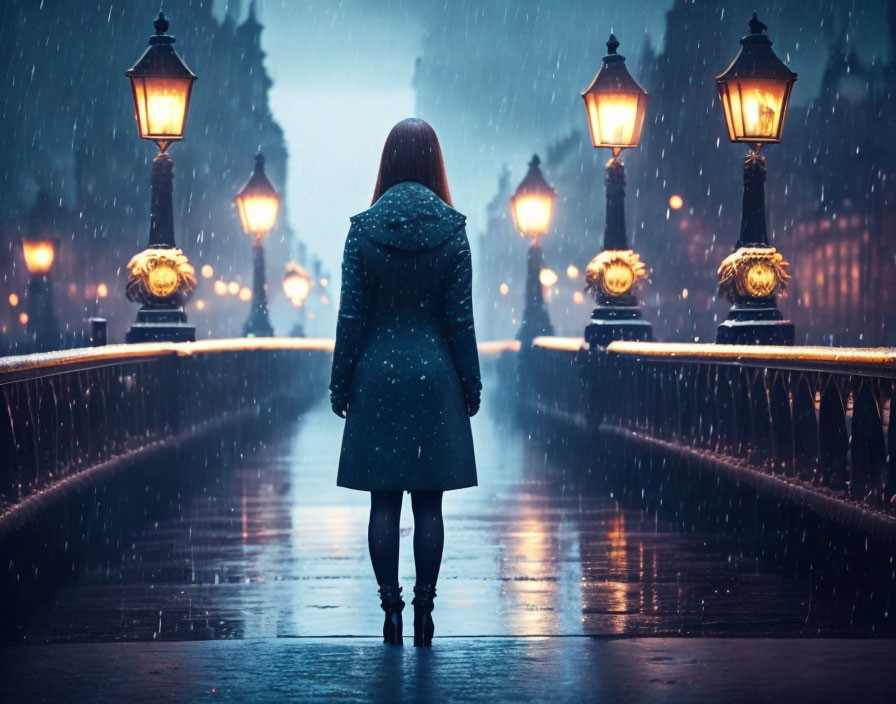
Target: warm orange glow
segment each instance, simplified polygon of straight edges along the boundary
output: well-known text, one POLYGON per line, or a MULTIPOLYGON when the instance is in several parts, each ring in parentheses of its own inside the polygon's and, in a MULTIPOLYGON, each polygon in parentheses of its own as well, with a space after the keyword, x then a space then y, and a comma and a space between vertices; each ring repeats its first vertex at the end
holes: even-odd
POLYGON ((136 110, 136 114, 139 134, 141 138, 156 141, 162 149, 167 148, 167 143, 183 138, 187 110, 193 82, 192 78, 181 78, 130 76, 136 110))
POLYGON ((539 238, 548 232, 552 219, 553 197, 548 195, 532 194, 515 197, 512 203, 512 212, 517 230, 522 236, 535 238, 539 238))
POLYGON ((689 295, 689 291, 686 287, 682 289, 681 296, 683 300, 687 299, 689 295))
POLYGON ((309 295, 312 289, 312 280, 303 267, 294 262, 289 262, 286 267, 286 272, 283 278, 282 285, 285 294, 294 306, 301 307, 309 295))
POLYGON ((236 200, 241 221, 244 232, 259 238, 264 236, 273 228, 277 218, 280 202, 279 198, 275 195, 253 195, 238 196, 236 200))
POLYGON ((108 288, 106 284, 102 283, 97 286, 97 298, 104 298, 108 296, 108 288))
POLYGON ((29 317, 27 313, 23 312, 19 314, 18 318, 19 322, 23 325, 25 325, 28 323, 29 317))
POLYGON ((580 291, 575 291, 573 294, 573 300, 575 304, 579 305, 583 304, 585 299, 584 294, 580 291))
POLYGON ((23 249, 26 268, 31 275, 44 275, 49 273, 52 267, 55 257, 55 248, 53 242, 46 240, 23 240, 23 249))
POLYGON ((594 147, 625 148, 637 146, 640 138, 646 104, 642 94, 630 92, 589 92, 584 95, 589 118, 589 126, 594 147))
POLYGON ((543 268, 539 274, 539 280, 541 285, 549 288, 554 286, 558 280, 558 275, 554 270, 547 268, 543 268))
POLYGON ((216 280, 213 285, 214 291, 217 295, 225 295, 227 292, 227 283, 221 280, 216 280))
POLYGON ((227 288, 228 292, 232 295, 237 295, 241 288, 238 282, 233 281, 229 283, 227 288))
POLYGON ((330 303, 330 299, 329 296, 325 295, 321 295, 321 296, 320 300, 322 305, 326 306, 330 303))
POLYGON ((212 266, 208 264, 206 264, 201 267, 200 273, 201 272, 202 277, 207 278, 211 278, 214 274, 214 270, 212 266))
POLYGON ((19 300, 19 296, 15 293, 11 293, 8 298, 9 304, 14 307, 18 306, 19 300))
POLYGON ((675 210, 680 210, 683 206, 683 200, 681 196, 677 194, 674 194, 670 197, 668 202, 670 209, 675 210))
POLYGON ((568 265, 566 272, 569 279, 574 280, 578 278, 580 271, 575 265, 568 265))
POLYGON ((509 285, 506 283, 501 283, 499 289, 501 295, 503 296, 507 296, 509 292, 509 285))
POLYGON ((326 288, 327 287, 329 282, 327 278, 326 277, 322 277, 319 283, 322 288, 326 288))
POLYGON ((198 311, 202 311, 205 310, 206 306, 206 302, 202 299, 199 299, 195 301, 195 307, 198 311))
POLYGON ((247 302, 252 299, 252 292, 250 288, 246 287, 242 287, 239 291, 239 297, 241 301, 247 302))
POLYGON ((719 83, 722 102, 731 141, 756 143, 780 141, 780 134, 787 100, 791 84, 787 81, 768 79, 756 79, 744 78, 719 83))

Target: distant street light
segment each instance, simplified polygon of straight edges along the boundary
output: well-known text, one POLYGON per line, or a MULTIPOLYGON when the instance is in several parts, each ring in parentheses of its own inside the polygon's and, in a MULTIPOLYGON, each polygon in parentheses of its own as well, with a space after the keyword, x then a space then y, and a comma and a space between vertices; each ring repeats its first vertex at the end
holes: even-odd
POLYGON ((553 188, 547 183, 541 171, 539 157, 534 155, 529 164, 529 170, 510 199, 510 207, 515 226, 521 236, 528 237, 531 241, 527 257, 527 273, 524 312, 517 338, 527 346, 536 336, 553 335, 553 328, 545 304, 543 290, 539 278, 545 265, 539 239, 549 232, 553 214, 553 206, 557 195, 553 188))
POLYGON ((784 320, 776 301, 777 294, 784 292, 789 277, 788 266, 782 255, 769 245, 766 224, 764 185, 766 175, 765 156, 760 154, 762 144, 780 142, 792 88, 797 76, 773 52, 771 42, 765 32, 767 28, 754 14, 749 24, 750 33, 741 39, 741 49, 727 70, 716 78, 731 141, 750 144, 750 150, 744 164, 744 189, 740 235, 733 253, 724 260, 719 269, 719 293, 726 296, 733 305, 728 317, 717 328, 717 342, 732 344, 794 344, 794 329, 792 322, 784 320))
POLYGON ((289 262, 286 266, 286 270, 282 282, 283 291, 292 304, 299 310, 299 318, 290 333, 291 337, 304 337, 305 333, 303 325, 304 319, 304 304, 310 294, 314 283, 306 270, 295 262, 289 262))
POLYGON ((52 285, 50 275, 55 258, 56 250, 56 241, 48 238, 45 233, 37 233, 37 237, 23 237, 22 244, 25 265, 30 277, 26 292, 26 311, 20 314, 20 319, 26 327, 26 331, 33 350, 39 352, 61 349, 61 339, 59 327, 53 307, 52 285))
POLYGON ((195 327, 188 325, 183 306, 190 297, 196 284, 195 272, 184 254, 175 244, 172 195, 173 187, 173 165, 167 149, 170 144, 183 138, 192 87, 196 78, 173 49, 175 38, 166 34, 169 24, 161 11, 154 23, 156 32, 149 40, 149 47, 133 67, 126 72, 132 87, 139 137, 157 143, 159 153, 153 160, 151 182, 151 221, 148 247, 128 262, 127 298, 142 305, 136 320, 126 335, 127 342, 166 341, 195 341, 195 327))
POLYGON ((244 232, 253 237, 253 278, 252 305, 249 317, 243 327, 243 335, 247 337, 268 337, 273 335, 273 329, 269 319, 266 286, 263 241, 265 236, 275 225, 280 205, 280 198, 265 174, 264 167, 264 157, 260 150, 255 157, 255 166, 253 174, 236 195, 235 199, 244 232))
POLYGON ((635 294, 636 287, 646 274, 646 269, 639 256, 628 246, 624 210, 625 186, 624 164, 617 159, 622 149, 637 146, 641 136, 646 108, 647 93, 631 76, 626 68, 624 56, 617 54, 619 43, 612 33, 606 44, 608 50, 601 67, 591 84, 582 95, 586 105, 592 142, 595 148, 610 148, 613 156, 606 166, 606 221, 602 251, 589 263, 585 271, 586 289, 594 295, 597 304, 584 334, 589 345, 605 347, 614 340, 652 340, 651 324, 641 318, 641 306, 635 294))

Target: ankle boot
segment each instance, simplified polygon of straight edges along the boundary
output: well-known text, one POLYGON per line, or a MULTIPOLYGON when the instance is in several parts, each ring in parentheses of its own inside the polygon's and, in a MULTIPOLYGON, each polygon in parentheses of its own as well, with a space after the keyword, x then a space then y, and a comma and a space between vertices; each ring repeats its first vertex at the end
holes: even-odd
POLYGON ((384 644, 403 645, 402 631, 403 627, 402 620, 402 613, 405 603, 401 597, 401 587, 394 585, 380 584, 379 592, 381 607, 385 614, 383 629, 383 640, 384 644))
POLYGON ((414 590, 414 598, 412 602, 414 606, 414 647, 430 647, 432 643, 434 624, 431 614, 434 607, 433 601, 436 595, 435 585, 415 585, 414 590))

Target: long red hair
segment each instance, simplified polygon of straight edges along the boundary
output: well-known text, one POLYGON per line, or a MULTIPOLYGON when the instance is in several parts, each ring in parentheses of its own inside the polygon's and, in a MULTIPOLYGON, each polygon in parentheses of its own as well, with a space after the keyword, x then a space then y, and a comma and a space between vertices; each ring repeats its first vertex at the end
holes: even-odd
POLYGON ((389 133, 383 149, 377 180, 371 204, 375 203, 389 188, 401 182, 412 181, 419 183, 430 189, 442 200, 449 205, 453 205, 451 198, 439 140, 433 128, 426 122, 417 118, 407 118, 396 124, 389 133))

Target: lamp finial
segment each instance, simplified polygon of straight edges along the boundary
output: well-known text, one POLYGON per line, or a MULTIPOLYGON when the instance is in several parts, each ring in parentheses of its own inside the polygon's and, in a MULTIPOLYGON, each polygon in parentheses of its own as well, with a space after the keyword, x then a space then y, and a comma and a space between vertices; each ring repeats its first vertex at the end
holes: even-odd
POLYGON ((749 23, 750 30, 751 34, 760 34, 764 33, 767 29, 767 25, 760 21, 758 18, 757 12, 753 11, 752 18, 749 23))
POLYGON ((616 54, 619 45, 619 41, 616 38, 614 33, 611 33, 608 40, 606 44, 609 54, 616 54))

